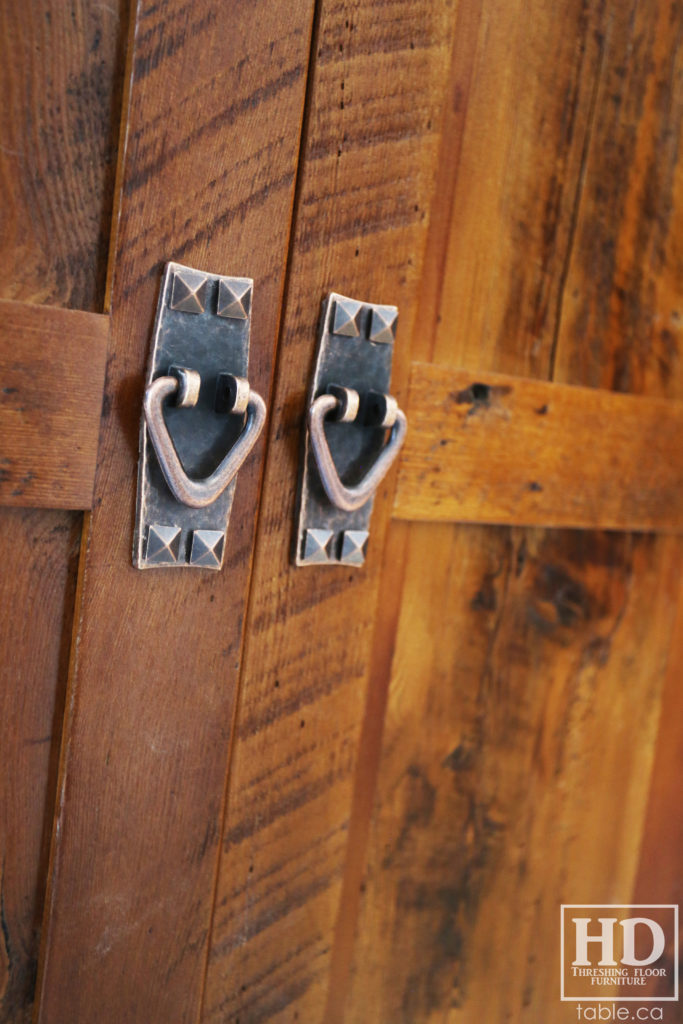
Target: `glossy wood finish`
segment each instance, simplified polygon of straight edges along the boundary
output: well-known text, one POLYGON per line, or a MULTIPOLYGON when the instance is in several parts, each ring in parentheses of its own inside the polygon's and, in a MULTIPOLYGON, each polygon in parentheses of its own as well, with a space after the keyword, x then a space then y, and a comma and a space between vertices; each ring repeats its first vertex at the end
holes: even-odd
POLYGON ((0 395, 0 506, 88 509, 92 501, 104 383, 109 324, 108 316, 0 300, 0 378, 3 386, 0 395))
POLYGON ((410 520, 672 532, 683 532, 683 403, 654 398, 642 398, 491 373, 479 375, 446 367, 417 363, 412 365, 407 405, 410 431, 400 455, 394 516, 410 520))
MULTIPOLYGON (((680 862, 680 834, 670 825, 670 775, 680 756, 680 732, 672 721, 678 701, 664 674, 675 630, 683 554, 680 539, 405 522, 389 550, 406 564, 402 579, 391 569, 381 594, 378 633, 391 665, 374 690, 388 690, 381 757, 372 759, 379 729, 367 729, 352 826, 360 837, 377 761, 378 784, 371 818, 365 872, 348 871, 361 889, 349 995, 330 1020, 365 1021, 368 1006, 378 1024, 539 1020, 562 1024, 567 1010, 559 1001, 559 903, 675 899, 674 864, 680 862), (655 857, 663 882, 655 886, 645 858, 655 857)), ((423 289, 425 322, 413 341, 416 358, 481 374, 496 371, 681 398, 676 290, 681 274, 680 80, 674 69, 682 15, 672 3, 652 5, 526 5, 482 3, 462 21, 454 79, 458 101, 446 115, 444 151, 452 156, 452 187, 437 194, 423 289)))
MULTIPOLYGON (((0 223, 0 298, 101 312, 111 210, 122 66, 119 2, 8 0, 0 5, 0 223)), ((1 807, 0 846, 0 1020, 5 1024, 24 1024, 31 1015, 53 807, 82 517, 80 513, 8 508, 0 509, 0 693, 1 807)))
POLYGON ((138 430, 146 359, 161 268, 170 259, 219 273, 254 276, 250 383, 268 396, 286 258, 310 41, 312 4, 290 4, 285 22, 278 2, 230 4, 230 14, 216 0, 149 2, 134 7, 128 55, 129 77, 124 113, 126 127, 111 266, 112 343, 94 509, 82 565, 78 636, 73 651, 52 855, 38 1019, 46 1023, 95 1020, 103 1024, 195 1021, 198 1012, 213 899, 224 786, 263 447, 259 447, 238 477, 223 572, 138 572, 131 565, 138 430))
POLYGON ((400 311, 392 388, 401 394, 406 377, 430 201, 439 149, 439 126, 448 75, 453 10, 448 2, 324 2, 320 6, 291 258, 250 607, 246 625, 246 644, 203 1017, 207 1022, 323 1020, 348 840, 354 772, 373 647, 373 621, 377 604, 391 481, 383 483, 373 513, 369 558, 363 570, 329 566, 321 571, 294 568, 290 558, 300 433, 305 415, 305 397, 314 361, 320 302, 329 290, 398 305, 400 311))

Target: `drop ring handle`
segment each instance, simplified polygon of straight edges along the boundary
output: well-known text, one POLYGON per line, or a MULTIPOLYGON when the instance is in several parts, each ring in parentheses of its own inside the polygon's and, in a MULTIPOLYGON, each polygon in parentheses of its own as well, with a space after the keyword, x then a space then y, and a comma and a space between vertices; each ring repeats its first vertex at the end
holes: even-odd
POLYGON ((192 480, 185 472, 165 422, 162 406, 165 398, 177 394, 176 405, 185 408, 194 406, 199 398, 200 374, 195 370, 175 366, 170 368, 169 375, 157 378, 146 389, 143 406, 147 429, 168 487, 177 501, 192 508, 203 508, 213 503, 232 481, 253 448, 265 424, 266 408, 263 399, 250 388, 247 380, 228 374, 220 375, 226 384, 229 396, 225 411, 238 414, 247 413, 246 422, 236 441, 214 472, 203 480, 192 480))
POLYGON ((327 416, 335 412, 337 422, 351 422, 357 418, 360 407, 360 400, 357 390, 331 385, 326 393, 313 400, 309 410, 309 429, 312 448, 322 484, 331 503, 340 509, 349 512, 361 508, 373 495, 391 467, 404 441, 407 429, 407 418, 392 396, 370 391, 366 400, 366 422, 377 427, 392 428, 389 440, 370 469, 357 485, 348 488, 343 484, 337 472, 324 431, 324 421, 327 416))

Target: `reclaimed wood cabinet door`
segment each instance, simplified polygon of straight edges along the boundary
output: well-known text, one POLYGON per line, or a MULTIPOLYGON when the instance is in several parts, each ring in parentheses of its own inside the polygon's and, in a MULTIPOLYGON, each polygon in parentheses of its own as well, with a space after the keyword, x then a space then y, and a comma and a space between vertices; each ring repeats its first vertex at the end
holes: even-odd
POLYGON ((679 54, 683 12, 676 2, 504 0, 192 0, 10 0, 1 5, 0 274, 0 502, 0 744, 0 1021, 4 1024, 257 1024, 570 1022, 576 1010, 559 1000, 560 904, 677 904, 680 898, 683 634, 676 400, 683 397, 682 75, 679 54), (254 279, 250 384, 268 400, 268 426, 238 480, 222 572, 136 572, 131 563, 137 453, 144 375, 161 273, 167 260, 254 279), (295 569, 291 562, 299 452, 321 300, 330 290, 400 307, 392 388, 427 447, 411 447, 377 492, 366 565, 295 569), (487 456, 527 396, 541 394, 532 411, 564 433, 567 455, 556 465, 529 465, 515 487, 487 456), (479 424, 484 431, 473 514, 458 514, 462 493, 439 459, 479 424), (650 475, 637 424, 671 438, 650 475), (598 398, 596 408, 566 384, 646 396, 638 406, 598 398), (615 468, 623 452, 639 452, 638 503, 615 468))

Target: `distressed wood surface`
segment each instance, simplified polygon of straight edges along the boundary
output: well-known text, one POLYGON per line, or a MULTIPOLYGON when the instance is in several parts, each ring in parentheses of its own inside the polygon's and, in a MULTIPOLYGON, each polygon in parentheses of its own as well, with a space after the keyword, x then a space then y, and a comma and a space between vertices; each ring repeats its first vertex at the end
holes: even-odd
POLYGON ((223 572, 137 572, 131 565, 138 432, 146 360, 162 266, 170 259, 218 273, 253 276, 254 288, 250 383, 268 397, 285 264, 310 43, 312 3, 290 4, 285 22, 279 2, 230 4, 230 14, 217 0, 149 2, 134 5, 128 55, 129 77, 125 109, 126 128, 111 265, 112 343, 94 504, 82 574, 78 637, 71 668, 39 987, 39 1020, 46 1023, 96 1020, 101 1024, 195 1021, 198 1014, 213 899, 224 788, 263 449, 260 444, 238 477, 223 572))
POLYGON ((416 362, 412 367, 406 408, 410 429, 399 459, 398 481, 393 512, 398 518, 413 520, 672 532, 683 531, 683 403, 657 398, 634 397, 597 389, 574 387, 498 374, 479 374, 416 362))
POLYGON ((378 792, 358 931, 353 993, 345 1020, 361 1022, 369 1005, 378 1021, 523 1020, 525 1013, 561 1024, 567 1017, 558 993, 559 903, 631 900, 660 708, 661 681, 674 620, 682 542, 675 540, 677 558, 650 536, 410 524, 405 552, 405 584, 393 663, 378 792), (425 636, 439 636, 440 644, 426 644, 425 636))
POLYGON ((109 324, 109 318, 103 315, 0 300, 0 502, 4 506, 39 507, 62 509, 88 509, 92 501, 104 383, 109 324))
MULTIPOLYGON (((679 960, 683 937, 683 925, 680 920, 680 909, 683 902, 683 881, 680 868, 683 845, 683 818, 680 813, 680 781, 683 776, 683 693, 681 689, 681 680, 683 672, 683 594, 679 585, 677 614, 666 671, 666 680, 662 696, 660 721, 657 737, 654 765, 650 781, 650 790, 633 896, 633 904, 679 904, 679 960)), ((654 999, 660 994, 669 994, 667 980, 651 976, 646 982, 645 994, 654 999)), ((668 968, 674 969, 676 951, 669 935, 664 959, 668 968)))
POLYGON ((290 559, 300 434, 305 418, 305 397, 314 359, 320 302, 330 289, 371 301, 397 304, 400 310, 392 389, 401 393, 405 383, 430 201, 439 149, 439 121, 447 83, 454 8, 447 2, 405 0, 389 5, 379 0, 361 4, 324 1, 320 7, 299 188, 251 600, 203 1017, 210 1022, 321 1021, 324 1015, 345 864, 355 765, 373 649, 373 632, 391 481, 384 484, 374 506, 368 560, 363 570, 330 567, 322 571, 293 568, 290 559))
MULTIPOLYGON (((563 334, 558 339, 553 379, 683 399, 683 311, 682 307, 683 253, 680 242, 683 230, 683 82, 679 55, 683 38, 683 11, 671 0, 662 0, 648 9, 630 1, 603 40, 605 59, 597 96, 592 146, 586 160, 585 183, 576 225, 576 242, 569 262, 563 310, 563 334), (581 344, 569 344, 572 337, 582 338, 581 344)), ((659 722, 646 762, 649 793, 640 828, 630 839, 638 854, 632 885, 623 897, 634 903, 681 903, 682 834, 679 813, 680 767, 683 762, 683 726, 680 687, 683 558, 677 540, 661 537, 656 542, 660 560, 670 563, 679 580, 671 608, 678 602, 677 616, 666 647, 668 667, 658 680, 659 722)), ((643 706, 638 669, 627 664, 621 683, 633 692, 635 713, 643 706)), ((644 613, 652 632, 661 630, 661 615, 644 613)), ((641 664, 637 645, 624 638, 623 649, 634 653, 634 667, 641 664)), ((641 759, 651 736, 648 729, 635 749, 641 759)), ((641 574, 633 574, 633 591, 641 587, 641 574)))
MULTIPOLYGON (((0 233, 0 298, 101 312, 113 185, 122 67, 120 12, 125 4, 51 0, 9 0, 0 5, 0 233)), ((75 512, 3 508, 0 512, 0 600, 4 613, 0 619, 0 747, 2 752, 0 850, 0 1021, 4 1024, 25 1024, 31 1015, 54 798, 82 516, 75 512)))
MULTIPOLYGON (((405 564, 397 617, 397 573, 388 573, 380 597, 378 630, 391 667, 376 679, 368 717, 388 689, 381 756, 374 755, 380 730, 367 728, 351 828, 362 837, 368 787, 378 778, 363 873, 350 867, 346 892, 361 888, 350 988, 343 1008, 328 1019, 360 1024, 371 1014, 379 1024, 540 1020, 563 1024, 567 1010, 559 1000, 559 903, 649 901, 647 857, 663 869, 658 898, 675 901, 681 834, 670 823, 670 774, 680 758, 680 731, 672 722, 679 698, 664 676, 675 629, 683 554, 680 538, 405 522, 386 553, 405 564)), ((681 280, 681 82, 674 63, 682 22, 680 9, 666 0, 656 5, 529 5, 481 3, 462 20, 454 82, 456 101, 446 117, 444 151, 455 155, 452 187, 436 196, 423 289, 423 319, 413 344, 414 358, 481 374, 498 371, 675 398, 682 397, 676 282, 681 280)))
POLYGON ((0 180, 2 184, 2 230, 0 236, 1 298, 100 312, 104 293, 120 110, 122 64, 127 4, 121 2, 99 3, 94 0, 6 0, 0 6, 2 141, 0 148, 0 180))

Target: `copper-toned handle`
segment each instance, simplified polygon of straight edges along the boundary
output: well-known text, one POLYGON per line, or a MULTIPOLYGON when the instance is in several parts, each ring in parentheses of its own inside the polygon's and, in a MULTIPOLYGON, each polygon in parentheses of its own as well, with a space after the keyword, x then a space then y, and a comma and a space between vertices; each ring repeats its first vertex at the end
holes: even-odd
POLYGON ((237 440, 215 471, 204 480, 194 480, 186 475, 166 425, 163 413, 163 400, 174 394, 178 395, 177 406, 190 407, 196 404, 199 393, 199 373, 183 368, 173 368, 176 375, 159 377, 147 387, 144 398, 144 414, 149 435, 168 486, 178 502, 194 508, 203 508, 213 503, 231 482, 252 450, 262 430, 267 415, 264 400, 241 378, 235 378, 234 404, 230 412, 247 412, 246 422, 237 440))
POLYGON ((322 484, 329 499, 338 509, 352 511, 360 508, 372 497, 394 461, 404 441, 407 429, 406 416, 391 396, 381 396, 384 402, 383 417, 378 426, 391 427, 390 439, 360 483, 352 487, 345 487, 337 472, 324 431, 325 416, 337 411, 340 422, 349 422, 356 418, 360 406, 358 392, 348 388, 334 388, 335 394, 323 394, 314 400, 309 410, 309 428, 312 447, 322 484))

